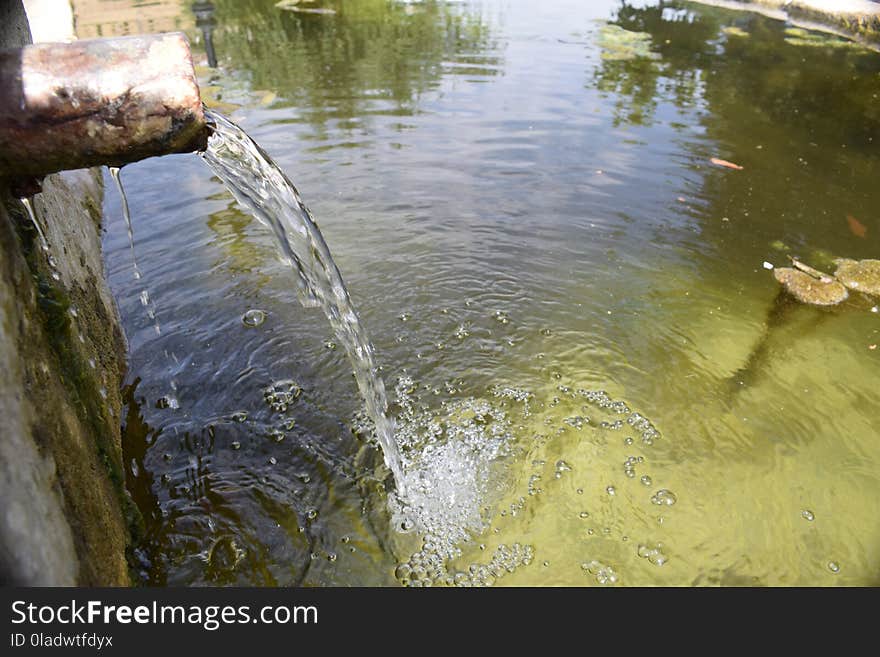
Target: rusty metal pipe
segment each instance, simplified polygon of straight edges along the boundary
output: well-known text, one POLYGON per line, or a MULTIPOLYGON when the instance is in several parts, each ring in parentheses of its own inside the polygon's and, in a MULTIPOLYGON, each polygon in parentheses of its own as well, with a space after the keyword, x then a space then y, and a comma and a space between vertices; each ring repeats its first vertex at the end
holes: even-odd
POLYGON ((182 32, 156 35, 87 40, 70 43, 42 43, 0 52, 0 177, 40 176, 57 171, 101 165, 119 166, 153 156, 206 149, 208 133, 188 42, 182 32))

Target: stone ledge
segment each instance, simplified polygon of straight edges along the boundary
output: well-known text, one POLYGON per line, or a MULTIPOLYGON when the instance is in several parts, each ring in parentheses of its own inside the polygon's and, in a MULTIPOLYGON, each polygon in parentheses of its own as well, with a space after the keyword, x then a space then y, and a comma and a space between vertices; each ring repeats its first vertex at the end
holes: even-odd
POLYGON ((836 33, 845 33, 872 44, 880 44, 880 4, 871 0, 693 0, 698 3, 757 12, 766 14, 772 17, 801 24, 807 23, 804 27, 816 28, 825 27, 836 33))

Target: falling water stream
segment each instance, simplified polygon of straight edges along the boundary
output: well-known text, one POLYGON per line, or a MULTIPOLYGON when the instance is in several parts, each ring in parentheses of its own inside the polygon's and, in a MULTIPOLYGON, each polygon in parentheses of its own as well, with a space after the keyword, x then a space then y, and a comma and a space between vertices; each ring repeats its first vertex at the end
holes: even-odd
POLYGON ((25 208, 27 213, 39 236, 42 247, 44 251, 49 251, 49 245, 46 237, 37 219, 31 199, 27 198, 19 199, 25 208))
POLYGON ((382 449, 386 465, 392 471, 399 493, 403 494, 404 480, 399 450, 395 441, 393 424, 387 413, 387 401, 384 383, 378 375, 374 359, 374 350, 355 310, 336 264, 318 227, 294 186, 265 152, 240 128, 218 113, 206 109, 206 117, 213 127, 207 150, 202 155, 211 168, 223 181, 239 202, 264 224, 272 229, 283 256, 297 274, 298 298, 304 307, 321 307, 345 350, 353 367, 356 380, 370 418, 375 425, 376 437, 382 449))
POLYGON ((141 279, 141 274, 138 265, 135 251, 133 229, 129 205, 121 179, 119 167, 109 167, 109 171, 113 179, 120 197, 123 215, 126 224, 130 250, 132 259, 133 275, 136 280, 141 279))

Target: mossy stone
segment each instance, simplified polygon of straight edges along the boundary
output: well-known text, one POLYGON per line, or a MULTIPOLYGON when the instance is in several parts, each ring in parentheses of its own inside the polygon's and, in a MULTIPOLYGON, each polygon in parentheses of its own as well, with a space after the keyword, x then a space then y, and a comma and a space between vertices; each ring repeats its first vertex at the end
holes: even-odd
POLYGON ((825 306, 838 304, 848 297, 847 289, 839 282, 830 277, 826 279, 817 279, 799 270, 792 268, 775 268, 774 273, 775 278, 785 287, 786 291, 800 301, 807 304, 825 306))
POLYGON ((880 295, 880 260, 868 259, 857 261, 849 259, 839 259, 835 261, 838 267, 835 276, 847 288, 872 295, 880 295))

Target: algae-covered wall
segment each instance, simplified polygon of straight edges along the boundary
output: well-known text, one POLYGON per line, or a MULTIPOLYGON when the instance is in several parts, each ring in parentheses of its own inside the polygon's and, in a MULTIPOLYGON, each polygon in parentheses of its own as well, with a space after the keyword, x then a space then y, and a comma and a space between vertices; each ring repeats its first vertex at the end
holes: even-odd
MULTIPOLYGON (((115 305, 105 280, 100 241, 102 178, 96 169, 49 175, 34 200, 36 214, 50 248, 46 250, 22 203, 10 191, 10 181, 0 179, 0 428, 0 575, 6 583, 37 585, 122 585, 130 583, 126 556, 139 520, 124 488, 120 435, 120 384, 124 373, 126 348, 115 305)), ((31 38, 20 1, 0 2, 0 47, 20 46, 31 38)))

